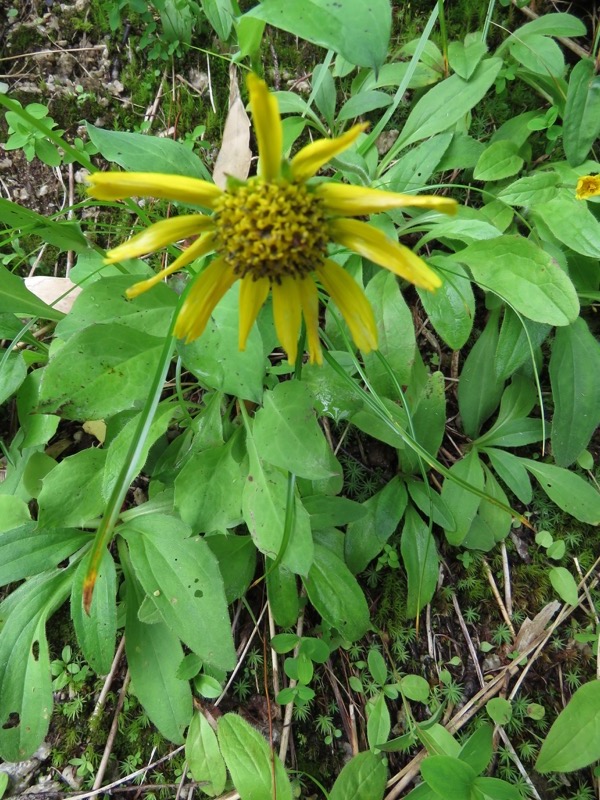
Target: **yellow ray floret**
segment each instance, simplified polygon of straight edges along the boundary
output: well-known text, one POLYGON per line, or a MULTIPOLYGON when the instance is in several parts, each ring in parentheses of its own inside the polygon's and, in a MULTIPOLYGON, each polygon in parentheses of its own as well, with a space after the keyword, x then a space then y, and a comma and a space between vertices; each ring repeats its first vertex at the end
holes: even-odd
POLYGON ((315 190, 315 194, 322 199, 326 210, 331 213, 342 216, 360 216, 405 207, 426 208, 448 214, 455 214, 457 209, 457 202, 452 199, 435 195, 410 195, 351 185, 330 182, 319 184, 315 190))
POLYGON ((222 194, 222 190, 214 184, 196 178, 160 173, 150 173, 128 172, 116 173, 97 172, 88 176, 87 180, 90 185, 89 194, 98 199, 113 200, 128 198, 133 196, 162 198, 189 204, 212 208, 214 203, 222 194))
POLYGON ((600 175, 589 175, 587 176, 583 176, 578 180, 576 188, 576 199, 586 199, 600 195, 600 175))

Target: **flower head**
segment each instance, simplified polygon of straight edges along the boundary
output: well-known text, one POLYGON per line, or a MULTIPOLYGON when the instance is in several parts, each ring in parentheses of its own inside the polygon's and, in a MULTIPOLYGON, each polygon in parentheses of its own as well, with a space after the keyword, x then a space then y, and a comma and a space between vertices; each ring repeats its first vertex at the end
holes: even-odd
POLYGON ((589 175, 580 177, 577 183, 576 190, 576 198, 579 199, 589 199, 588 198, 600 195, 600 175, 589 175))
POLYGON ((140 256, 196 234, 198 238, 166 269, 128 289, 130 299, 147 290, 168 275, 214 251, 215 257, 193 283, 176 321, 175 334, 189 342, 200 336, 220 299, 236 281, 240 280, 239 348, 244 349, 250 331, 268 295, 272 293, 275 330, 291 364, 295 361, 301 321, 304 316, 310 362, 322 363, 319 333, 317 281, 339 307, 357 346, 366 353, 377 347, 377 331, 372 309, 362 289, 339 264, 328 258, 327 247, 330 240, 350 249, 420 287, 432 290, 441 285, 438 276, 412 251, 356 217, 406 206, 421 207, 454 214, 456 201, 443 197, 406 195, 332 182, 313 184, 309 181, 325 163, 353 144, 367 126, 359 123, 337 138, 314 140, 289 161, 282 159, 282 126, 276 99, 262 80, 250 73, 247 82, 259 155, 259 174, 245 182, 230 178, 225 191, 201 179, 154 173, 96 173, 89 176, 90 193, 94 198, 112 200, 135 196, 164 198, 210 209, 212 214, 184 214, 157 223, 107 253, 106 264, 140 256))

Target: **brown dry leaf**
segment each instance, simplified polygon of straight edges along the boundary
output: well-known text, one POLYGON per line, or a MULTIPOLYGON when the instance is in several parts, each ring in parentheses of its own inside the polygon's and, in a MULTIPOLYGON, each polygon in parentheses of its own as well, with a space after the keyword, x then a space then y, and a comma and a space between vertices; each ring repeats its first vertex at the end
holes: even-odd
POLYGON ((542 637, 548 624, 561 605, 559 601, 555 600, 545 606, 532 620, 528 618, 524 621, 517 635, 514 649, 521 653, 538 639, 542 637))
POLYGON ((240 180, 244 180, 248 177, 251 160, 251 151, 249 146, 250 134, 250 122, 240 96, 236 64, 231 64, 229 69, 230 85, 229 110, 225 124, 222 145, 216 160, 213 175, 213 179, 216 185, 225 190, 227 176, 232 176, 240 180))
POLYGON ((48 305, 52 305, 56 309, 64 313, 68 313, 71 309, 74 301, 82 289, 67 278, 40 276, 33 276, 24 278, 24 282, 27 289, 48 305), (57 298, 61 298, 58 302, 54 302, 57 298))
POLYGON ((102 419, 100 420, 93 420, 85 421, 82 426, 85 432, 93 436, 102 444, 104 444, 106 433, 106 422, 102 419))

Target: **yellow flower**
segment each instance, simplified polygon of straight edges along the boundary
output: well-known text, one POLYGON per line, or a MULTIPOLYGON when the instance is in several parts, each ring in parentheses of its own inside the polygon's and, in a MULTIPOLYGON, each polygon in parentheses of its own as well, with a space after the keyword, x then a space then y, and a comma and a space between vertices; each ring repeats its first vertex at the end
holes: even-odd
POLYGON ((580 177, 577 183, 576 190, 576 198, 579 199, 589 199, 588 198, 600 195, 600 175, 589 175, 580 177))
POLYGON ((175 335, 189 342, 201 335, 216 305, 236 280, 240 280, 239 346, 242 351, 259 312, 271 291, 276 332, 291 364, 295 362, 302 315, 305 322, 310 363, 323 363, 319 337, 318 281, 339 307, 357 346, 366 353, 377 347, 377 334, 373 311, 362 289, 341 266, 326 256, 330 240, 350 249, 420 287, 432 290, 441 285, 438 276, 413 252, 366 223, 350 218, 407 206, 423 207, 446 213, 455 213, 456 201, 438 196, 414 196, 331 182, 312 184, 308 181, 331 159, 353 144, 366 126, 359 123, 337 138, 312 141, 289 161, 282 159, 282 126, 276 98, 270 94, 264 81, 250 73, 247 82, 259 155, 259 174, 245 182, 229 179, 226 191, 200 179, 155 173, 96 173, 89 176, 90 194, 97 199, 113 200, 134 196, 163 198, 210 209, 212 214, 189 213, 156 223, 107 254, 106 264, 141 256, 196 234, 198 238, 168 267, 151 278, 131 286, 127 294, 131 298, 149 289, 165 277, 213 251, 217 255, 196 279, 185 300, 175 325, 175 335))

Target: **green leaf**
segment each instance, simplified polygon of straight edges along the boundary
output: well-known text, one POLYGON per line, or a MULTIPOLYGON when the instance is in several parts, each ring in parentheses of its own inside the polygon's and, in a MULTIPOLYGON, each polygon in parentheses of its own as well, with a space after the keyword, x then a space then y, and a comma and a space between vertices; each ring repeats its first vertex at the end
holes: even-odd
POLYGON ((576 16, 566 13, 547 13, 523 25, 517 29, 517 33, 520 37, 524 34, 530 35, 532 33, 552 36, 577 37, 586 35, 587 30, 583 21, 576 16))
POLYGON ((231 440, 226 445, 210 448, 194 454, 188 459, 175 478, 175 503, 183 520, 196 532, 206 532, 231 528, 239 524, 242 518, 242 493, 245 481, 246 471, 233 457, 231 440))
POLYGON ((291 494, 294 505, 291 535, 285 544, 283 538, 288 498, 288 478, 281 470, 266 463, 260 457, 252 434, 247 432, 247 445, 249 457, 249 472, 243 488, 242 497, 242 514, 256 547, 271 559, 281 558, 282 564, 296 574, 307 575, 313 560, 313 547, 309 516, 296 494, 291 494), (285 545, 285 551, 280 555, 281 548, 285 545))
POLYGON ((411 478, 406 478, 405 483, 411 499, 416 507, 428 518, 432 519, 434 523, 446 529, 451 530, 455 529, 456 524, 452 514, 443 502, 438 492, 433 489, 430 485, 411 478))
POLYGON ((475 302, 471 283, 463 267, 451 260, 441 257, 434 257, 428 260, 430 265, 441 267, 443 272, 443 282, 441 287, 434 292, 417 289, 422 304, 435 330, 449 347, 454 350, 462 348, 468 340, 472 330, 475 313, 475 302), (448 270, 443 269, 447 266, 448 270))
POLYGON ((231 669, 235 664, 235 655, 223 585, 217 562, 204 540, 198 537, 188 538, 189 528, 175 518, 156 514, 137 518, 120 528, 119 532, 127 541, 134 570, 147 595, 152 599, 166 623, 188 647, 210 665, 222 669, 231 669))
POLYGON ((262 401, 263 385, 266 363, 263 340, 258 325, 253 326, 248 337, 245 351, 240 351, 238 346, 239 296, 239 282, 235 283, 215 308, 202 336, 191 344, 178 343, 178 349, 185 367, 205 385, 231 395, 258 403, 262 401))
POLYGON ((438 166, 443 156, 448 150, 453 139, 453 133, 444 133, 433 137, 421 143, 400 157, 384 174, 384 183, 381 187, 391 191, 402 192, 419 190, 425 187, 432 175, 439 170, 438 166))
POLYGON ((73 569, 68 568, 36 576, 22 584, 0 604, 0 758, 10 762, 22 761, 32 756, 47 734, 53 705, 48 646, 45 629, 46 620, 64 601, 68 595, 73 569))
MULTIPOLYGON (((60 562, 69 557, 81 547, 90 541, 90 535, 74 529, 65 528, 39 527, 33 522, 29 521, 0 534, 0 585, 5 585, 40 573, 57 566, 60 562)), ((4 512, 9 501, 13 502, 19 498, 7 496, 0 496, 0 513, 4 512)))
POLYGON ((487 47, 485 43, 479 39, 470 39, 467 37, 464 44, 455 40, 448 45, 448 59, 451 67, 459 76, 465 80, 469 80, 474 71, 487 51, 487 47))
POLYGON ((487 724, 483 724, 470 736, 461 748, 458 758, 468 764, 474 771, 478 775, 484 771, 488 765, 494 753, 493 742, 493 736, 494 730, 492 726, 487 724))
POLYGON ((458 405, 465 433, 473 439, 478 435, 482 425, 497 408, 504 388, 504 381, 497 378, 494 365, 494 355, 496 351, 498 339, 498 323, 499 311, 491 314, 483 331, 469 353, 463 366, 458 385, 458 405))
POLYGON ((27 367, 22 353, 18 352, 6 353, 8 352, 0 348, 0 404, 5 402, 8 398, 16 392, 25 380, 27 373, 27 367))
POLYGON ((109 551, 105 550, 100 565, 94 587, 91 607, 89 612, 84 611, 82 599, 83 593, 83 583, 88 569, 88 559, 84 558, 79 565, 74 577, 71 595, 71 615, 78 643, 86 660, 98 675, 107 675, 110 671, 115 649, 117 622, 117 609, 116 604, 117 582, 115 564, 109 551))
POLYGON ((474 789, 478 792, 482 793, 485 798, 491 798, 491 800, 521 800, 522 796, 516 787, 501 779, 484 777, 478 777, 474 782, 474 789))
POLYGON ((442 755, 457 759, 461 748, 460 744, 456 740, 443 726, 437 723, 431 724, 428 722, 426 728, 422 725, 417 725, 417 733, 420 740, 426 748, 430 755, 442 755))
POLYGON ((437 582, 439 567, 439 561, 435 542, 429 528, 410 504, 406 510, 401 542, 401 550, 403 562, 406 570, 408 583, 406 613, 408 618, 416 618, 425 605, 432 599, 437 582))
POLYGON ((567 706, 559 715, 553 724, 544 741, 535 766, 536 771, 541 773, 552 772, 570 772, 582 769, 600 759, 600 681, 594 680, 577 689, 567 706))
POLYGON ((374 748, 379 744, 383 744, 387 741, 391 728, 391 720, 389 710, 387 706, 385 695, 381 691, 374 700, 370 699, 367 705, 367 740, 370 747, 374 748))
POLYGON ((343 768, 337 778, 329 794, 329 800, 382 800, 385 790, 387 774, 386 768, 381 758, 370 751, 355 755, 343 768))
POLYGON ((147 395, 163 348, 163 339, 149 334, 135 331, 125 325, 110 324, 94 324, 70 337, 63 346, 52 351, 50 361, 44 372, 40 393, 40 410, 45 413, 60 411, 61 416, 68 419, 101 419, 109 417, 121 411, 141 406, 147 395))
POLYGON ((528 207, 535 204, 544 203, 550 200, 555 196, 560 179, 558 172, 538 172, 532 175, 524 177, 517 180, 500 190, 497 194, 497 198, 510 205, 528 207))
POLYGON ((102 473, 106 458, 106 451, 94 448, 88 448, 65 458, 43 478, 42 488, 38 498, 39 513, 38 518, 41 525, 48 527, 81 526, 100 516, 104 507, 104 501, 101 494, 102 473))
POLYGON ((310 602, 325 621, 337 629, 345 640, 354 641, 361 638, 370 626, 370 616, 365 597, 357 581, 343 561, 327 548, 315 543, 314 562, 304 582, 310 602))
MULTIPOLYGON (((495 239, 471 244, 454 257, 469 267, 476 282, 485 289, 495 292, 524 316, 535 321, 559 326, 568 324, 578 318, 579 304, 575 289, 569 278, 549 255, 531 241, 519 236, 504 235, 495 239)), ((560 215, 560 211, 556 208, 556 214, 560 215)))
POLYGON ((188 147, 168 137, 159 137, 143 134, 115 131, 96 127, 89 122, 85 125, 92 142, 107 161, 116 163, 127 171, 140 172, 153 172, 189 176, 211 181, 210 175, 200 159, 188 147))
MULTIPOLYGON (((0 265, 0 312, 8 312, 54 320, 59 320, 63 318, 63 313, 52 308, 40 300, 25 287, 22 279, 12 274, 4 266, 0 265)), ((5 202, 0 197, 0 214, 2 210, 1 202, 5 202)))
MULTIPOLYGON (((412 426, 415 440, 429 453, 435 458, 442 443, 445 434, 446 414, 446 388, 444 375, 437 371, 428 375, 423 391, 416 407, 412 409, 412 426)), ((398 452, 400 470, 405 474, 414 473, 420 473, 421 463, 418 454, 408 446, 398 452)))
POLYGON ((455 476, 480 490, 483 490, 484 480, 483 468, 476 451, 472 450, 450 468, 450 476, 445 478, 441 494, 442 500, 448 508, 456 521, 456 528, 452 530, 445 530, 446 538, 451 545, 460 545, 467 535, 480 503, 481 498, 453 481, 450 477, 455 476))
POLYGON ((368 668, 375 682, 381 686, 385 685, 387 678, 387 666, 385 660, 379 651, 374 649, 370 649, 367 658, 368 668))
POLYGON ((365 293, 373 308, 377 326, 379 346, 378 351, 364 356, 365 370, 374 390, 387 397, 397 397, 397 391, 393 380, 378 354, 384 357, 397 381, 401 385, 408 382, 414 360, 416 344, 412 315, 401 293, 396 275, 386 270, 380 270, 368 284, 365 293))
MULTIPOLYGON (((497 543, 505 539, 511 529, 512 518, 510 514, 491 502, 482 500, 468 533, 462 543, 463 547, 488 551, 497 543)), ((508 505, 508 498, 492 473, 484 465, 485 481, 484 489, 489 499, 494 499, 505 505, 508 505)))
POLYGON ((572 325, 557 329, 552 348, 549 370, 554 406, 551 438, 553 455, 558 466, 566 467, 572 464, 587 446, 594 432, 600 424, 600 346, 583 319, 578 318, 572 325))
POLYGON ((280 564, 275 567, 271 566, 267 572, 266 579, 268 598, 276 624, 284 628, 293 626, 297 621, 300 611, 300 600, 298 594, 296 575, 280 564))
POLYGON ((37 412, 40 384, 44 369, 38 369, 30 372, 21 387, 17 397, 17 408, 20 425, 25 435, 21 445, 23 449, 46 444, 56 432, 60 419, 57 415, 45 415, 37 412))
MULTIPOLYGON (((21 526, 25 526, 31 522, 31 517, 27 503, 19 497, 10 495, 0 495, 0 553, 7 544, 7 539, 1 535, 21 526)), ((2 573, 2 567, 6 564, 5 559, 12 560, 9 554, 10 550, 10 545, 8 545, 9 552, 5 551, 4 559, 0 557, 0 576, 2 573)), ((7 582, 18 579, 8 578, 7 582)))
POLYGON ((396 147, 404 146, 448 130, 480 102, 494 82, 502 64, 502 60, 498 58, 489 58, 480 63, 468 82, 457 75, 452 76, 441 82, 426 93, 414 106, 397 140, 396 147))
POLYGON ((201 0, 202 9, 212 27, 220 40, 224 42, 228 40, 232 28, 235 12, 231 0, 201 0))
POLYGON ((217 733, 222 755, 230 772, 233 783, 242 800, 257 800, 274 796, 281 800, 292 800, 292 791, 288 776, 282 763, 261 734, 237 714, 229 713, 219 719, 217 733))
POLYGON ((227 777, 226 766, 220 751, 216 735, 204 715, 199 712, 195 712, 186 737, 185 756, 194 780, 202 784, 202 792, 211 797, 221 794, 225 788, 227 777))
POLYGON ((494 698, 486 703, 486 711, 495 724, 500 725, 506 725, 512 717, 512 705, 509 700, 502 698, 494 698))
POLYGON ((532 33, 522 34, 523 28, 520 28, 517 37, 510 42, 509 46, 510 54, 527 70, 535 75, 546 76, 550 75, 558 77, 563 77, 565 70, 565 63, 562 51, 558 44, 546 35, 532 33))
POLYGON ((243 597, 253 578, 256 566, 256 550, 250 536, 218 533, 206 537, 205 540, 212 553, 216 556, 223 581, 227 603, 230 604, 239 598, 243 597))
POLYGON ((572 190, 559 190, 554 198, 545 203, 536 205, 532 212, 541 228, 548 233, 548 238, 557 240, 575 252, 588 257, 596 259, 600 258, 600 223, 589 209, 587 203, 576 199, 572 190))
POLYGON ((268 24, 342 55, 351 64, 378 69, 386 60, 391 29, 391 11, 389 0, 371 0, 367 6, 360 0, 347 0, 342 4, 325 0, 306 0, 302 4, 290 3, 285 0, 266 0, 250 11, 247 15, 264 20, 268 24))
POLYGON ((132 574, 130 566, 122 559, 126 580, 126 603, 125 646, 128 666, 131 674, 133 688, 137 697, 151 720, 165 738, 180 745, 184 740, 184 731, 189 724, 193 713, 192 696, 189 683, 178 678, 177 671, 184 655, 179 639, 170 626, 160 620, 150 624, 141 623, 137 613, 146 595, 132 574))
MULTIPOLYGON (((39 237, 44 241, 56 247, 61 251, 73 250, 79 253, 89 251, 89 244, 76 223, 68 222, 57 222, 8 200, 0 198, 0 218, 5 225, 39 237)), ((0 269, 0 311, 8 310, 17 313, 27 313, 47 319, 57 320, 62 318, 63 314, 52 309, 26 290, 26 295, 15 288, 17 283, 23 285, 22 279, 12 275, 3 265, 0 269), (33 302, 41 309, 45 307, 45 313, 30 307, 21 309, 12 307, 5 309, 3 293, 5 289, 9 290, 9 299, 14 289, 17 297, 21 298, 28 304, 28 297, 35 298, 33 302), (10 283, 6 274, 10 275, 14 280, 10 283)))
POLYGON ((537 323, 516 314, 508 305, 504 310, 504 315, 500 330, 496 352, 494 360, 496 373, 499 378, 506 379, 525 363, 532 363, 536 349, 545 339, 550 329, 549 324, 537 323))
POLYGON ((407 502, 407 495, 405 486, 399 477, 395 477, 380 491, 362 504, 367 514, 360 519, 348 525, 345 541, 345 555, 346 561, 351 571, 356 574, 364 570, 370 561, 382 551, 385 544, 396 529, 404 513, 407 502))
POLYGON ((531 502, 533 494, 529 477, 527 471, 521 462, 519 458, 512 454, 496 448, 487 447, 482 449, 488 456, 493 468, 506 485, 517 497, 521 502, 527 505, 531 502))
POLYGON ((563 125, 563 144, 569 165, 576 167, 583 162, 600 133, 600 80, 596 74, 594 59, 583 58, 574 65, 570 76, 563 125))
POLYGON ((595 525, 600 524, 600 493, 580 476, 568 470, 548 464, 522 458, 520 460, 529 472, 535 476, 543 490, 557 506, 580 521, 595 525))
POLYGON ((261 459, 301 477, 314 480, 331 478, 328 460, 329 447, 313 411, 310 393, 302 382, 294 380, 280 383, 271 391, 266 391, 263 398, 263 407, 256 412, 253 430, 254 441, 261 459))
POLYGON ((392 102, 393 98, 385 92, 374 90, 365 90, 351 97, 344 103, 337 116, 338 121, 350 120, 375 110, 389 106, 392 102))
POLYGON ((500 140, 489 145, 481 155, 474 169, 474 179, 482 181, 490 181, 501 180, 514 175, 522 168, 524 161, 519 154, 519 148, 515 143, 505 140, 500 140))
POLYGON ((399 686, 401 693, 410 700, 421 702, 427 702, 430 692, 430 687, 428 682, 422 677, 418 675, 404 675, 401 680, 399 686))
POLYGON ((476 776, 474 770, 466 763, 458 759, 443 755, 437 755, 426 758, 421 765, 421 775, 429 787, 441 797, 450 797, 454 800, 472 800, 471 792, 476 776))
POLYGON ((360 520, 366 515, 367 511, 364 505, 344 497, 334 497, 319 494, 302 498, 302 503, 309 514, 312 531, 345 525, 360 520))
POLYGON ((570 605, 577 606, 578 596, 577 585, 574 578, 568 570, 562 567, 552 567, 549 572, 549 578, 553 587, 562 600, 570 605))

